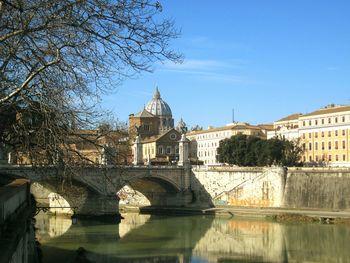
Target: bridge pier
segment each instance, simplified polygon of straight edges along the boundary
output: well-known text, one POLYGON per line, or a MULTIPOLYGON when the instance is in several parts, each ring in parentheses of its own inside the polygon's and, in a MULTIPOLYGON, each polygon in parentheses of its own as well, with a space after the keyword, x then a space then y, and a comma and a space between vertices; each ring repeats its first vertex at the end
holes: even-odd
POLYGON ((76 212, 77 216, 108 216, 119 215, 119 198, 117 198, 116 194, 108 194, 106 195, 89 195, 85 200, 84 204, 81 204, 78 208, 76 212))

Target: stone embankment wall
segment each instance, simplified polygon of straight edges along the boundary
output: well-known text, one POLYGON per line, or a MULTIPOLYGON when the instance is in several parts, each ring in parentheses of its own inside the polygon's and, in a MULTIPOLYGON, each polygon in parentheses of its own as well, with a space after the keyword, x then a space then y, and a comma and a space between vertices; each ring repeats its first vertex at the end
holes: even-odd
POLYGON ((288 170, 285 187, 283 204, 285 207, 298 208, 314 208, 342 210, 350 209, 350 168, 289 168, 288 170))
POLYGON ((35 237, 34 228, 31 223, 32 211, 28 180, 22 179, 16 179, 6 185, 0 186, 0 262, 25 262, 39 262, 38 260, 35 242, 35 237))
POLYGON ((285 169, 278 167, 269 168, 257 167, 248 168, 244 167, 209 167, 199 166, 192 168, 193 176, 191 184, 192 189, 200 195, 199 186, 205 189, 209 195, 214 205, 241 206, 268 207, 279 207, 282 205, 285 180, 285 169))
MULTIPOLYGON (((196 192, 199 185, 206 190, 215 206, 221 205, 228 206, 265 207, 306 208, 324 209, 331 210, 343 210, 350 209, 350 169, 346 168, 296 168, 268 167, 264 168, 256 167, 207 167, 200 166, 192 168, 193 176, 191 188, 196 192)), ((204 198, 201 203, 204 207, 204 198)), ((200 191, 197 192, 200 198, 200 191)))

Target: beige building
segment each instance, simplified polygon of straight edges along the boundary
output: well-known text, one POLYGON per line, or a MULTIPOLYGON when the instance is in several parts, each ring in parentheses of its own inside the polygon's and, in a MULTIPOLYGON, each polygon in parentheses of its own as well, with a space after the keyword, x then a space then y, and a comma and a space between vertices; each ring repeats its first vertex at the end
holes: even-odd
POLYGON ((246 123, 232 123, 223 127, 215 128, 208 128, 207 130, 193 131, 186 134, 187 137, 190 141, 190 155, 191 159, 196 159, 203 162, 206 165, 217 165, 221 164, 217 161, 217 149, 221 140, 228 138, 235 135, 242 134, 256 136, 261 138, 266 139, 267 130, 270 126, 256 126, 250 125, 246 123))
POLYGON ((174 129, 173 129, 164 134, 148 137, 142 140, 142 152, 144 163, 166 163, 170 161, 177 161, 179 154, 179 141, 181 138, 181 134, 174 129))
POLYGON ((329 165, 334 166, 350 166, 349 149, 350 151, 350 106, 343 106, 331 105, 326 107, 304 115, 299 117, 299 137, 301 138, 301 142, 305 150, 303 157, 303 162, 324 162, 329 165))

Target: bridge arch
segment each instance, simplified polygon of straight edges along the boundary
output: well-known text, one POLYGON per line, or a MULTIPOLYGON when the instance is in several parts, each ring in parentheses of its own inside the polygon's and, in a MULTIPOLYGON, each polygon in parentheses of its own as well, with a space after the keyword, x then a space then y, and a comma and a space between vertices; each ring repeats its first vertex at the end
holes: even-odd
POLYGON ((118 195, 122 202, 139 206, 174 206, 178 204, 178 200, 181 194, 181 190, 178 185, 174 184, 174 182, 165 177, 161 176, 156 176, 152 177, 148 176, 141 175, 137 176, 132 176, 130 180, 125 181, 122 190, 118 191, 118 195), (127 186, 141 194, 128 194, 128 190, 124 191, 123 192, 124 186, 127 186), (144 200, 147 199, 147 201, 144 200))
POLYGON ((71 214, 74 212, 81 212, 86 210, 86 207, 91 205, 92 200, 98 200, 100 195, 98 191, 89 185, 73 179, 73 180, 62 185, 59 185, 48 180, 39 181, 33 182, 31 187, 31 191, 34 195, 39 206, 47 206, 52 207, 49 212, 58 213, 66 213, 71 214), (67 207, 71 207, 71 209, 67 209, 67 207), (64 207, 59 209, 58 207, 64 207))

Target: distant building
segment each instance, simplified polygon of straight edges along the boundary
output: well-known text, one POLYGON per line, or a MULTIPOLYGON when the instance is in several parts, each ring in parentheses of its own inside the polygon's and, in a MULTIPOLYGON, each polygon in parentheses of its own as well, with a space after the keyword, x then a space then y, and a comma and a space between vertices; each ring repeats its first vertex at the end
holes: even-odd
POLYGON ((201 161, 206 165, 217 165, 221 164, 217 161, 217 149, 221 140, 228 138, 235 135, 242 134, 256 136, 266 140, 267 129, 267 125, 256 126, 250 125, 246 123, 231 123, 226 126, 217 128, 212 128, 210 127, 206 130, 193 131, 186 134, 187 137, 190 141, 190 155, 191 159, 195 159, 201 161))
POLYGON ((288 140, 293 140, 299 138, 299 117, 303 114, 297 113, 288 116, 277 121, 273 123, 273 130, 268 131, 267 134, 267 139, 269 139, 275 137, 284 138, 288 140))
POLYGON ((299 118, 299 135, 303 148, 305 149, 303 159, 304 162, 324 162, 333 166, 350 166, 350 157, 349 153, 350 149, 350 106, 329 105, 329 106, 301 116, 299 118))
POLYGON ((172 117, 172 111, 168 104, 162 99, 158 88, 156 88, 153 97, 146 105, 142 111, 136 114, 129 114, 129 134, 132 145, 135 142, 136 136, 139 136, 142 146, 142 155, 143 163, 160 164, 167 164, 177 161, 179 156, 179 141, 181 137, 181 132, 187 129, 185 123, 181 120, 177 126, 178 130, 174 129, 174 120, 172 117))
POLYGON ((127 164, 128 158, 128 144, 126 131, 113 130, 107 131, 102 131, 98 129, 94 130, 77 130, 71 133, 64 144, 60 145, 55 155, 50 155, 42 149, 39 149, 30 153, 21 151, 12 152, 13 158, 11 162, 17 164, 37 164, 35 165, 44 164, 55 164, 59 163, 61 158, 67 164, 101 165, 102 164, 106 165, 127 164))
POLYGON ((294 140, 299 139, 304 151, 301 161, 308 164, 313 164, 320 163, 331 166, 350 166, 350 105, 336 105, 332 104, 308 114, 293 114, 274 122, 274 130, 268 132, 268 138, 271 138, 275 136, 283 137, 289 140, 294 140))

